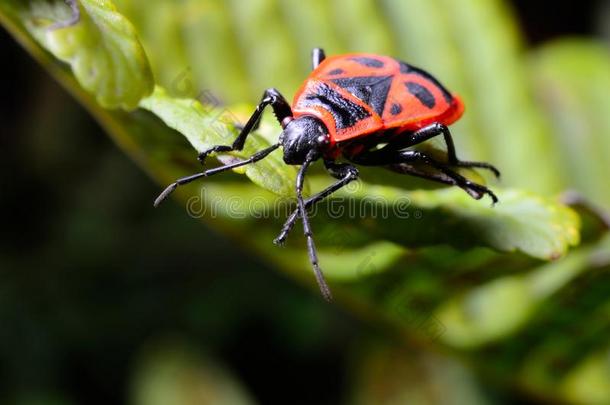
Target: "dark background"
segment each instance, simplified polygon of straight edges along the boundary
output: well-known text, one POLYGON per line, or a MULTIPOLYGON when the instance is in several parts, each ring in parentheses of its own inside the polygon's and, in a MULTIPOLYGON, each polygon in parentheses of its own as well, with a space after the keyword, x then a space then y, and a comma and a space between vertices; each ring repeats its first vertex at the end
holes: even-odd
MULTIPOLYGON (((39 397, 52 397, 72 403, 102 404, 121 403, 126 399, 134 354, 150 337, 162 335, 186 337, 226 364, 261 403, 279 403, 290 392, 305 392, 293 403, 337 403, 346 392, 345 370, 349 360, 345 343, 376 335, 376 331, 321 301, 316 291, 307 291, 266 268, 265 264, 231 246, 231 242, 192 219, 175 203, 154 211, 151 202, 160 189, 110 141, 88 114, 33 61, 5 31, 0 31, 0 54, 2 79, 0 150, 0 397, 12 402, 26 403, 39 397)), ((531 45, 569 34, 595 35, 600 30, 595 17, 603 2, 552 2, 520 0, 513 2, 531 45)), ((512 399, 496 393, 508 403, 512 399)))

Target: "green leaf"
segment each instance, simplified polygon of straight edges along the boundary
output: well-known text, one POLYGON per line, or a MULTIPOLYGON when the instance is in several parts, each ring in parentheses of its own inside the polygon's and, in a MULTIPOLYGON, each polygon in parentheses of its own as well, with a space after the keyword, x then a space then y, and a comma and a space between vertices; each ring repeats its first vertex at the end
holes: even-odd
POLYGON ((500 278, 475 288, 460 296, 450 300, 442 305, 435 315, 446 327, 446 333, 442 335, 442 340, 453 346, 469 348, 500 339, 522 327, 530 318, 539 305, 587 269, 587 252, 579 249, 579 252, 555 263, 548 264, 526 274, 500 278))
MULTIPOLYGON (((321 205, 312 220, 323 268, 340 303, 355 312, 386 321, 409 341, 450 348, 498 379, 525 387, 541 397, 556 399, 555 385, 565 381, 563 391, 576 402, 586 397, 584 377, 603 378, 603 364, 598 357, 607 346, 607 287, 610 281, 598 251, 600 245, 586 246, 551 264, 539 261, 558 258, 579 241, 579 217, 550 196, 572 183, 561 177, 563 160, 550 125, 556 122, 543 114, 549 107, 534 100, 523 59, 524 49, 513 19, 499 1, 455 3, 448 0, 362 1, 344 13, 345 1, 313 2, 307 7, 290 0, 258 0, 246 4, 213 0, 164 1, 117 0, 118 8, 132 19, 151 57, 158 83, 153 95, 133 98, 140 108, 132 112, 104 109, 79 87, 67 69, 33 43, 21 25, 39 22, 43 26, 69 18, 66 7, 57 3, 35 21, 29 9, 15 1, 0 3, 0 21, 96 118, 113 138, 161 185, 202 169, 195 161, 195 153, 215 144, 229 144, 237 134, 232 122, 245 122, 254 106, 235 105, 236 101, 256 102, 265 87, 278 86, 287 96, 296 89, 308 70, 310 47, 328 45, 329 53, 348 51, 397 52, 396 56, 424 67, 465 98, 468 111, 453 128, 460 157, 497 162, 504 173, 503 183, 490 185, 501 199, 494 208, 487 199, 474 201, 460 189, 423 189, 426 185, 380 169, 362 170, 362 183, 321 205), (329 207, 361 206, 368 200, 378 200, 389 210, 406 207, 407 218, 396 215, 331 215, 329 207), (551 373, 556 364, 566 364, 564 376, 551 373), (513 187, 542 191, 545 198, 513 187), (228 109, 218 107, 217 100, 228 101, 228 109), (349 33, 352 25, 358 25, 358 36, 349 33), (366 15, 369 23, 357 24, 366 15)), ((188 213, 225 234, 299 281, 315 286, 298 223, 285 249, 270 244, 293 205, 278 213, 272 210, 292 194, 296 168, 283 164, 279 150, 260 163, 245 169, 246 176, 227 174, 179 188, 176 193, 187 205, 188 213)), ((605 103, 594 83, 605 83, 605 52, 597 48, 583 71, 594 75, 593 85, 573 88, 569 76, 579 76, 582 66, 563 71, 556 66, 568 66, 569 56, 544 55, 541 71, 553 80, 537 83, 565 86, 565 99, 578 101, 560 106, 558 115, 580 114, 578 120, 599 119, 583 133, 599 132, 596 160, 608 161, 603 137, 608 131, 602 112, 584 107, 594 101, 605 103)), ((247 141, 245 151, 217 156, 221 162, 244 157, 278 140, 279 125, 267 113, 260 130, 247 141)), ((589 159, 570 160, 576 172, 594 176, 585 192, 605 183, 600 171, 582 167, 589 159)), ((83 38, 94 38, 88 32, 100 19, 83 2, 83 38)), ((333 180, 312 167, 311 193, 327 185, 333 180)), ((137 81, 121 81, 117 89, 128 92, 140 86, 137 81)), ((107 33, 100 29, 97 39, 106 39, 107 33)), ((39 38, 43 28, 30 29, 39 38)))
MULTIPOLYGON (((522 252, 532 257, 547 260, 557 259, 565 254, 570 247, 579 244, 579 217, 574 211, 552 200, 517 190, 498 190, 499 203, 494 206, 487 200, 475 200, 458 188, 407 191, 401 188, 368 184, 360 180, 352 186, 337 192, 332 199, 320 204, 311 217, 320 247, 341 251, 353 247, 361 247, 372 240, 387 240, 407 248, 446 244, 462 249, 484 246, 503 252, 522 252)), ((265 216, 269 222, 275 219, 277 231, 287 213, 277 208, 291 208, 281 205, 287 201, 253 187, 242 184, 232 184, 230 192, 228 183, 223 183, 223 188, 201 185, 206 191, 206 199, 210 202, 223 199, 223 194, 243 196, 238 203, 232 203, 217 213, 230 219, 237 216, 246 220, 254 216, 265 216), (255 201, 266 210, 264 214, 253 211, 250 201, 255 201)), ((322 190, 331 180, 328 175, 317 175, 309 179, 313 190, 322 190)), ((303 241, 298 239, 289 243, 301 252, 303 268, 309 268, 306 253, 302 248, 303 241)), ((353 258, 368 255, 363 251, 355 255, 349 253, 350 260, 339 267, 346 269, 353 258)), ((398 252, 388 246, 388 265, 398 252)), ((300 235, 300 228, 296 225, 292 238, 300 235)), ((338 278, 347 277, 357 271, 353 269, 338 278)), ((253 225, 260 227, 257 220, 253 225)))
MULTIPOLYGON (((151 111, 161 118, 169 127, 177 130, 185 136, 197 152, 201 152, 215 145, 230 145, 239 133, 235 128, 238 123, 237 116, 228 109, 205 107, 197 100, 191 99, 180 99, 169 96, 166 91, 157 86, 153 95, 141 101, 142 107, 151 111)), ((276 194, 287 196, 293 194, 296 171, 295 167, 286 165, 283 161, 280 152, 276 151, 263 160, 238 171, 244 172, 256 184, 276 194)), ((267 137, 255 134, 250 135, 243 150, 232 152, 228 155, 220 155, 219 160, 225 163, 232 161, 231 156, 242 158, 247 158, 256 152, 277 142, 277 134, 273 134, 274 130, 272 126, 265 121, 262 126, 261 132, 267 134, 267 137)), ((235 107, 233 111, 238 111, 241 107, 235 107)))
POLYGON ((579 244, 579 218, 572 210, 555 202, 524 191, 514 190, 496 190, 500 202, 493 206, 486 200, 474 200, 460 189, 454 188, 433 191, 425 190, 406 192, 400 190, 371 185, 358 190, 354 195, 364 200, 381 201, 392 209, 402 203, 409 204, 409 211, 413 214, 405 225, 393 215, 386 220, 381 218, 367 226, 367 220, 362 221, 361 226, 374 235, 389 239, 407 246, 418 246, 442 243, 448 243, 458 247, 465 248, 476 246, 486 246, 504 252, 520 251, 534 257, 548 260, 557 258, 565 254, 570 247, 579 244))
POLYGON ((67 7, 62 1, 56 0, 50 3, 45 1, 32 1, 27 7, 24 3, 16 6, 23 24, 42 46, 61 60, 69 64, 82 87, 93 94, 101 105, 107 108, 118 108, 132 109, 137 107, 139 100, 151 93, 154 84, 151 70, 145 53, 138 39, 134 28, 130 22, 118 12, 112 2, 107 0, 80 0, 81 10, 80 19, 75 25, 54 29, 51 25, 70 19, 67 7))

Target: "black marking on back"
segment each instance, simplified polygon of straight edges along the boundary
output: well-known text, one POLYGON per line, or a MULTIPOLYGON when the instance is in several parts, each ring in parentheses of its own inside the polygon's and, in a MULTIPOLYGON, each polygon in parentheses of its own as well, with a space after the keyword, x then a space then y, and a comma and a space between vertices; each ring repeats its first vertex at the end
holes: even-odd
POLYGON ((393 104, 392 104, 390 113, 393 115, 397 115, 401 113, 402 112, 402 108, 400 104, 395 103, 393 104))
POLYGON ((435 98, 429 90, 423 86, 415 82, 406 82, 405 85, 408 91, 419 100, 422 104, 431 109, 436 105, 435 98))
POLYGON ((344 70, 340 68, 336 68, 338 69, 334 69, 328 72, 328 75, 336 75, 344 73, 344 70))
POLYGON ((368 105, 370 105, 377 114, 382 115, 393 78, 393 76, 369 76, 367 77, 353 77, 332 79, 332 82, 345 89, 368 105))
POLYGON ((453 101, 453 97, 451 93, 433 76, 429 73, 422 69, 413 66, 401 61, 397 61, 400 66, 400 72, 407 74, 416 74, 430 81, 441 90, 445 99, 447 103, 451 103, 453 101))
POLYGON ((348 128, 354 125, 359 121, 370 116, 370 113, 363 107, 345 98, 339 93, 331 88, 328 84, 323 83, 318 86, 315 93, 309 93, 305 96, 303 106, 319 105, 329 111, 334 117, 337 129, 341 129, 348 128))
POLYGON ((369 67, 376 68, 380 68, 384 66, 384 62, 380 60, 374 58, 364 57, 351 57, 353 58, 349 58, 349 59, 358 63, 364 66, 369 67))

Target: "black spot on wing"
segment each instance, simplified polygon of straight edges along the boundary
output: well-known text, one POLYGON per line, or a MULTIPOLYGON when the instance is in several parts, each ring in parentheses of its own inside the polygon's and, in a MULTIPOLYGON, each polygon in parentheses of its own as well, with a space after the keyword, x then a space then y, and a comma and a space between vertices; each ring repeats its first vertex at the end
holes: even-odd
POLYGON ((328 75, 336 75, 344 73, 344 70, 339 68, 335 69, 334 69, 328 72, 328 75))
POLYGON ((306 95, 303 105, 308 106, 317 105, 322 107, 329 111, 333 116, 335 120, 337 129, 341 129, 348 128, 354 125, 359 121, 370 116, 370 113, 363 107, 345 98, 339 93, 326 84, 322 84, 317 88, 315 93, 310 93, 306 95))
POLYGON ((397 61, 400 67, 400 72, 406 74, 416 74, 430 81, 441 90, 445 99, 447 103, 451 103, 453 101, 453 97, 451 93, 433 76, 429 73, 422 69, 413 66, 401 61, 397 61))
POLYGON ((367 67, 380 68, 384 66, 384 62, 380 60, 374 58, 366 57, 353 57, 349 59, 367 67))
POLYGON ((390 113, 393 115, 397 115, 401 113, 402 112, 402 108, 400 104, 395 103, 393 104, 392 104, 390 113))
POLYGON ((368 76, 366 77, 355 77, 332 79, 332 82, 345 89, 365 103, 371 106, 376 113, 380 115, 383 113, 384 108, 391 85, 394 76, 368 76))
POLYGON ((423 86, 415 82, 406 82, 405 85, 408 91, 419 100, 422 104, 431 109, 436 105, 435 98, 429 90, 423 86))

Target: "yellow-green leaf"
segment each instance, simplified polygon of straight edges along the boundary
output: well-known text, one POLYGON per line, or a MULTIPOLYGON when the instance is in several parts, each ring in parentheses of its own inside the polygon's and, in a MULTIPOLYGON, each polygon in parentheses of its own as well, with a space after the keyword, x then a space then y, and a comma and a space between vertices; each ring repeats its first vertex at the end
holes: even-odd
POLYGON ((153 76, 145 53, 132 24, 118 12, 110 0, 80 0, 80 17, 76 24, 57 28, 53 26, 71 18, 68 7, 62 2, 57 0, 50 2, 36 0, 26 4, 20 3, 16 7, 24 25, 40 44, 59 59, 69 64, 81 86, 93 94, 101 105, 107 108, 117 108, 134 109, 140 100, 153 90, 153 76))

